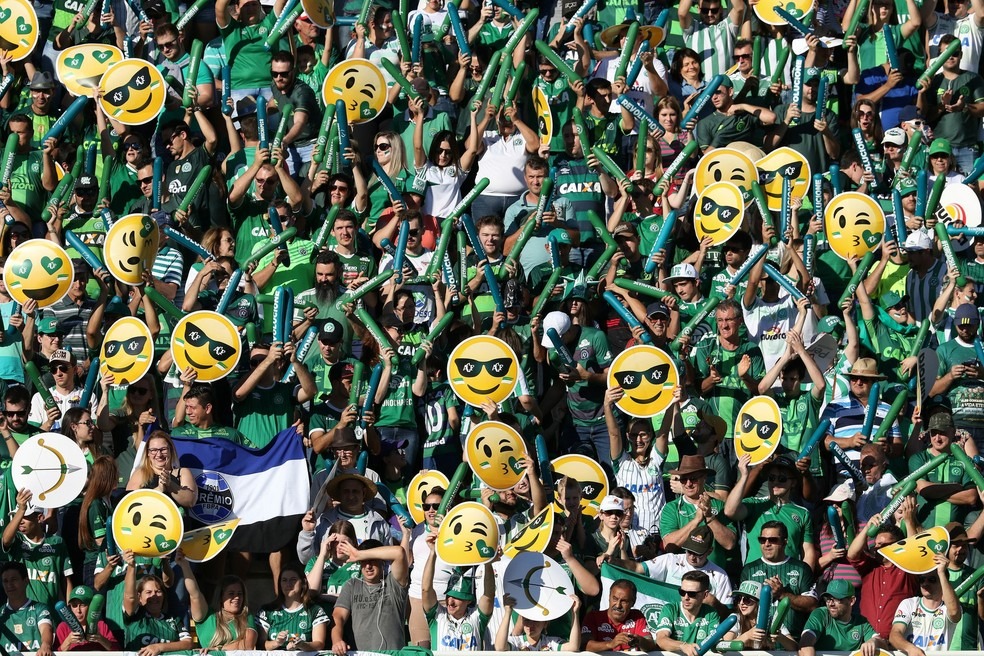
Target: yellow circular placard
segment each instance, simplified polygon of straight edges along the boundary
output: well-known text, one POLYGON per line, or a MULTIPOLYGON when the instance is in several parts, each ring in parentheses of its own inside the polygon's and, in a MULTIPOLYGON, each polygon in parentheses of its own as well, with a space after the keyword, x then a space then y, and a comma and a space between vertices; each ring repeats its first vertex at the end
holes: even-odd
POLYGON ((326 105, 334 105, 338 99, 345 103, 347 120, 351 124, 366 122, 378 116, 387 104, 387 85, 380 68, 367 59, 356 58, 345 60, 332 68, 326 77, 322 87, 322 96, 326 105))
POLYGON ((559 457, 551 462, 555 475, 562 475, 570 477, 578 481, 582 495, 580 504, 583 514, 593 518, 599 513, 601 500, 608 494, 608 479, 602 467, 594 460, 586 456, 578 454, 570 454, 559 457))
POLYGON ((220 553, 228 544, 241 520, 237 518, 189 531, 183 535, 180 546, 186 558, 191 562, 207 562, 220 553))
POLYGON ((615 403, 619 408, 633 417, 646 418, 655 416, 663 412, 672 402, 674 388, 679 385, 679 373, 675 364, 668 354, 655 346, 645 345, 636 345, 620 353, 611 364, 608 371, 608 388, 620 387, 625 395, 615 403))
POLYGON ((329 0, 301 0, 304 11, 315 25, 324 29, 331 29, 335 23, 335 18, 334 3, 329 0))
MULTIPOLYGON (((947 556, 950 539, 949 532, 943 527, 935 526, 914 536, 903 539, 881 548, 878 553, 902 570, 915 575, 925 574, 933 571, 936 566, 933 558, 935 554, 947 556)), ((946 461, 943 466, 951 466, 946 461)))
POLYGON ((781 211, 783 178, 789 179, 791 183, 790 194, 792 198, 803 198, 807 192, 811 181, 811 171, 809 163, 803 155, 789 147, 782 147, 775 150, 756 162, 759 173, 759 179, 767 200, 767 205, 771 211, 781 211))
POLYGON ((711 238, 714 246, 724 243, 740 230, 744 214, 745 202, 742 191, 734 182, 724 181, 710 184, 699 194, 694 219, 696 234, 700 240, 711 238))
POLYGON ((39 25, 37 15, 31 3, 26 0, 4 0, 0 9, 0 48, 15 62, 27 58, 36 47, 39 36, 39 25))
POLYGON ((103 253, 105 266, 116 279, 128 285, 138 285, 143 283, 143 272, 152 270, 157 255, 160 241, 160 232, 157 224, 150 216, 143 214, 131 214, 120 218, 112 226, 106 234, 103 253))
POLYGON ((406 493, 408 510, 415 523, 422 524, 426 519, 422 505, 424 499, 436 488, 447 490, 449 486, 449 479, 444 473, 437 470, 424 470, 417 473, 407 486, 406 493))
POLYGON ((143 321, 135 317, 125 317, 113 323, 106 332, 101 349, 99 368, 101 377, 108 373, 114 375, 114 384, 118 386, 127 385, 139 381, 147 374, 153 364, 154 341, 150 330, 143 321))
POLYGON ((227 317, 212 311, 196 311, 182 318, 173 329, 170 346, 174 362, 180 372, 190 366, 197 371, 199 382, 211 382, 223 378, 234 370, 241 356, 241 340, 236 328, 227 317))
POLYGON ((99 100, 101 106, 108 116, 126 125, 141 125, 157 118, 164 108, 166 97, 165 81, 161 73, 152 64, 140 59, 124 59, 108 68, 102 77, 99 86, 101 96, 99 100))
POLYGON ((503 552, 507 557, 514 558, 519 552, 526 551, 543 553, 549 543, 552 536, 555 513, 554 504, 548 504, 545 509, 534 517, 504 548, 503 552))
POLYGON ((464 448, 468 463, 476 477, 489 487, 499 491, 510 489, 521 480, 525 472, 519 461, 528 457, 526 446, 520 434, 510 426, 504 423, 495 421, 486 421, 475 425, 467 436, 464 448))
POLYGON ((884 212, 876 201, 867 195, 856 192, 844 192, 832 198, 824 209, 824 228, 826 236, 832 250, 843 259, 859 258, 878 247, 882 240, 886 225, 884 212))
POLYGON ((52 241, 41 239, 31 239, 16 247, 7 259, 4 268, 4 279, 8 292, 13 299, 22 304, 30 300, 36 301, 39 307, 47 307, 61 300, 74 282, 74 269, 70 258, 65 250, 52 241))
POLYGON ((492 560, 496 554, 499 538, 498 525, 491 511, 479 502, 463 502, 452 509, 444 518, 439 529, 436 542, 436 549, 438 556, 450 565, 462 566, 483 564, 492 560))
POLYGON ((738 456, 748 455, 752 466, 760 464, 772 456, 780 444, 782 433, 782 418, 779 406, 773 398, 766 396, 757 396, 750 399, 741 407, 735 427, 734 436, 735 449, 738 456))
POLYGON ((168 555, 177 549, 184 533, 182 517, 175 502, 169 497, 156 490, 144 489, 131 492, 124 497, 117 506, 112 516, 113 536, 120 550, 131 550, 138 556, 157 557, 168 555))
POLYGON ((694 185, 696 191, 699 195, 710 185, 717 182, 732 182, 739 187, 746 205, 752 200, 751 189, 752 182, 758 180, 758 171, 752 159, 745 153, 735 148, 727 147, 717 149, 701 157, 695 170, 694 185))
POLYGON ((503 341, 497 338, 485 335, 478 335, 465 340, 455 347, 449 358, 448 377, 453 391, 464 402, 477 407, 488 400, 499 404, 512 394, 516 386, 519 373, 519 361, 512 349, 503 341))
POLYGON ((537 132, 540 137, 541 141, 548 141, 552 138, 554 131, 552 111, 548 100, 544 92, 538 87, 534 87, 532 92, 534 113, 537 118, 537 132))
POLYGON ((70 93, 76 96, 91 96, 93 89, 98 88, 101 78, 110 66, 123 60, 124 56, 121 50, 113 46, 98 44, 82 44, 67 48, 59 52, 56 62, 56 71, 59 79, 70 93))
POLYGON ((759 0, 759 2, 753 5, 753 10, 760 20, 771 25, 788 25, 787 21, 776 13, 776 8, 783 8, 792 16, 797 19, 803 20, 805 16, 811 12, 813 8, 813 0, 759 0))

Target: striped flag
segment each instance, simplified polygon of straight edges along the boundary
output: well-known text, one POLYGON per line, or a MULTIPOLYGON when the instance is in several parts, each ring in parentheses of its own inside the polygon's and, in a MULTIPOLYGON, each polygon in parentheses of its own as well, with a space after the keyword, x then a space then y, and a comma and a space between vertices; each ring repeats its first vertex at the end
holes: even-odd
POLYGON ((238 517, 241 521, 231 541, 230 549, 262 553, 275 551, 285 546, 298 533, 300 520, 308 508, 310 485, 301 436, 294 426, 277 434, 271 443, 261 449, 250 449, 223 438, 174 438, 181 466, 191 470, 198 486, 198 499, 189 512, 191 521, 185 524, 212 524, 238 517))

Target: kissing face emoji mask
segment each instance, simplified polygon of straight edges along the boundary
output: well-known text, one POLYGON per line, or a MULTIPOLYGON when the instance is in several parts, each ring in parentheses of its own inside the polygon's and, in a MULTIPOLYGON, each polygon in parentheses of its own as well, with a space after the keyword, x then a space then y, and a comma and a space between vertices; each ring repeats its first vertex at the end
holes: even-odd
POLYGON ((450 354, 448 375, 452 389, 457 396, 468 404, 477 407, 489 399, 496 403, 500 403, 510 396, 515 388, 519 369, 518 357, 504 341, 497 338, 484 335, 479 335, 464 340, 450 354))
POLYGON ((935 570, 934 555, 947 555, 950 537, 946 529, 942 527, 935 526, 912 537, 906 538, 881 548, 878 553, 901 569, 909 573, 917 575, 929 573, 935 570))
POLYGON ((113 513, 112 522, 113 536, 121 550, 131 549, 136 555, 152 557, 165 556, 177 549, 183 534, 183 520, 174 500, 155 490, 145 489, 129 493, 121 501, 113 513))
POLYGON ((74 280, 74 269, 70 258, 65 250, 53 242, 42 239, 31 239, 16 247, 7 259, 4 268, 4 279, 9 295, 22 305, 30 299, 36 301, 39 307, 47 307, 61 300, 68 291, 74 280))
POLYGON ((494 557, 498 547, 499 535, 498 526, 490 510, 480 503, 474 502, 465 502, 456 506, 446 515, 439 528, 436 544, 437 553, 446 563, 457 566, 478 565, 491 561, 494 557))
POLYGON ((237 518, 189 531, 183 535, 180 546, 187 559, 191 562, 205 562, 215 557, 227 546, 241 520, 237 518))
POLYGON ((756 396, 746 402, 740 409, 734 435, 735 449, 738 456, 750 455, 750 465, 757 465, 768 459, 776 450, 780 443, 782 432, 782 420, 779 406, 773 398, 766 396, 756 396))
POLYGON ((726 147, 716 149, 700 159, 695 171, 694 186, 698 194, 702 193, 707 187, 716 182, 732 182, 740 188, 745 205, 752 200, 751 185, 753 181, 757 180, 758 172, 754 163, 748 155, 735 148, 726 147))
POLYGON ((474 426, 466 438, 465 451, 470 466, 475 476, 492 489, 500 491, 510 489, 520 481, 526 471, 520 464, 521 459, 528 457, 525 443, 519 433, 507 424, 494 421, 485 421, 474 426))
POLYGON ((831 249, 843 259, 859 258, 878 247, 882 240, 886 224, 884 212, 875 200, 864 194, 856 192, 844 192, 832 198, 824 210, 824 230, 831 249))
POLYGON ((381 70, 373 63, 367 59, 354 58, 347 59, 333 67, 325 78, 322 89, 322 95, 326 105, 334 106, 336 101, 340 99, 345 103, 347 120, 353 124, 372 120, 383 110, 387 101, 387 86, 381 70))
POLYGON ((625 350, 616 357, 608 371, 608 388, 620 387, 625 395, 615 403, 619 408, 633 417, 646 418, 657 415, 664 411, 672 401, 674 388, 679 384, 679 375, 673 360, 663 351, 657 347, 646 345, 638 345, 625 350))
POLYGON ((227 317, 212 311, 197 311, 183 317, 174 328, 171 339, 171 353, 177 367, 182 371, 190 365, 198 372, 198 381, 209 382, 221 379, 233 371, 238 363, 241 353, 241 341, 235 327, 227 317))
POLYGON ((134 317, 125 317, 112 324, 106 333, 100 355, 100 376, 110 373, 114 376, 114 385, 121 386, 136 382, 143 378, 151 368, 153 357, 153 338, 149 329, 141 320, 134 317))

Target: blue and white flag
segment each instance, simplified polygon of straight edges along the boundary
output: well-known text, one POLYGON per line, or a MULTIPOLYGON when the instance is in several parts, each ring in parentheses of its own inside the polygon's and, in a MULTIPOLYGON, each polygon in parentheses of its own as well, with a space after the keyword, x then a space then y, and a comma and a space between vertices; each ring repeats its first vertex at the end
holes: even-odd
POLYGON ((191 470, 198 486, 198 499, 189 511, 190 519, 207 525, 235 518, 242 520, 231 541, 231 549, 258 553, 276 551, 286 545, 298 532, 300 519, 308 509, 310 486, 301 435, 294 426, 279 433, 264 449, 250 449, 223 438, 174 438, 181 466, 191 470))

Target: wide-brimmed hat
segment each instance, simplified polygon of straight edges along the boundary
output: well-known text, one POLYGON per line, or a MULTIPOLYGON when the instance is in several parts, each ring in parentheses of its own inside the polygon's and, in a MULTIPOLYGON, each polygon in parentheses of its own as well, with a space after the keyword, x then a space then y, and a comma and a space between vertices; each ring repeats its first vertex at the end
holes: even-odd
MULTIPOLYGON (((603 44, 610 47, 614 47, 616 40, 624 36, 627 32, 630 25, 634 20, 627 19, 620 24, 610 27, 601 32, 599 38, 603 44)), ((653 26, 640 25, 637 43, 642 42, 639 40, 648 40, 651 46, 657 46, 665 37, 665 31, 661 28, 653 26)))
POLYGON ((671 475, 684 476, 696 474, 713 474, 714 470, 706 467, 705 458, 701 455, 686 455, 681 458, 678 468, 670 472, 671 475))
POLYGON ((859 358, 852 366, 848 376, 851 377, 858 377, 869 378, 873 380, 882 380, 886 377, 878 372, 876 361, 872 358, 859 358))
POLYGON ((327 494, 333 499, 338 499, 338 490, 341 484, 350 480, 355 480, 361 483, 365 489, 364 497, 366 501, 376 496, 377 492, 377 486, 367 478, 358 474, 349 473, 343 474, 337 476, 327 483, 326 488, 327 494))

